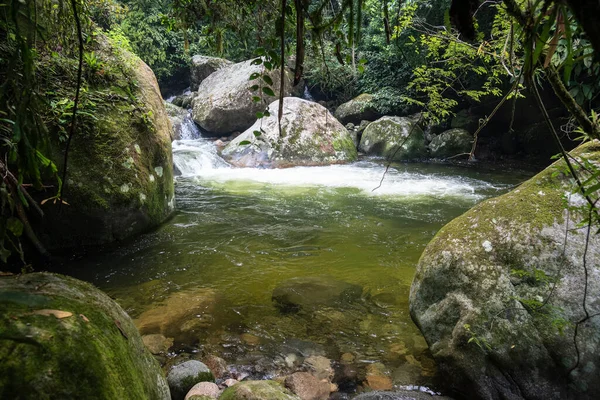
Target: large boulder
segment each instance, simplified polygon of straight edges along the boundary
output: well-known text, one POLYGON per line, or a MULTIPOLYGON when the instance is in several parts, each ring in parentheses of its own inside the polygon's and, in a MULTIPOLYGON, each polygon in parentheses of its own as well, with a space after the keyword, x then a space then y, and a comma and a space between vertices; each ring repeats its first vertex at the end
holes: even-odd
POLYGON ((357 159, 356 149, 348 132, 329 112, 326 108, 316 103, 294 97, 284 98, 283 116, 281 122, 281 136, 279 131, 278 118, 279 101, 272 102, 268 108, 270 115, 259 120, 225 147, 222 152, 222 156, 231 163, 237 166, 250 167, 262 166, 275 167, 283 167, 301 165, 324 165, 349 162, 357 159), (261 132, 260 136, 256 137, 256 132, 261 132))
POLYGON ((385 116, 368 125, 362 134, 359 149, 361 151, 368 155, 381 156, 389 160, 399 161, 410 160, 417 160, 427 156, 427 151, 424 134, 422 130, 415 121, 409 118, 385 116))
POLYGON ((190 79, 190 87, 191 91, 196 91, 201 83, 209 76, 213 73, 222 68, 227 67, 234 64, 231 61, 221 58, 198 55, 194 55, 191 60, 190 79))
POLYGON ((44 398, 67 399, 170 399, 169 389, 161 369, 157 362, 145 347, 131 319, 116 302, 90 284, 68 277, 46 273, 36 273, 17 276, 0 277, 0 379, 0 399, 40 399, 44 398))
POLYGON ((170 369, 167 376, 167 380, 171 394, 172 400, 184 400, 184 399, 189 391, 200 382, 210 382, 214 383, 214 376, 206 365, 199 361, 195 360, 189 360, 174 366, 170 369))
POLYGON ((300 400, 300 398, 291 393, 277 382, 270 380, 265 380, 263 381, 246 381, 240 382, 224 390, 219 399, 223 400, 300 400))
MULTIPOLYGON (((83 95, 76 133, 73 137, 68 155, 68 167, 63 196, 68 205, 58 206, 59 202, 47 201, 42 207, 46 214, 37 230, 43 243, 50 249, 103 244, 124 239, 148 230, 161 224, 174 211, 173 164, 171 150, 172 128, 154 74, 150 68, 136 56, 119 47, 101 34, 88 44, 88 51, 93 51, 100 65, 106 65, 106 73, 86 78, 94 83, 86 83, 87 90, 83 95)), ((65 157, 64 127, 59 125, 52 127, 52 159, 61 171, 65 157)), ((61 87, 48 86, 46 90, 54 90, 49 102, 57 101, 53 96, 70 99, 75 90, 76 78, 68 74, 54 77, 60 82, 61 87)), ((61 68, 48 68, 50 74, 60 74, 61 68)), ((40 201, 49 196, 45 192, 40 201)), ((48 110, 53 116, 57 110, 48 110)))
MULTIPOLYGON (((236 131, 244 131, 256 121, 256 113, 264 110, 266 106, 263 101, 255 102, 252 96, 260 96, 260 92, 249 90, 253 85, 264 84, 263 79, 250 80, 251 74, 264 74, 263 65, 253 65, 253 59, 222 68, 209 76, 200 85, 196 96, 193 101, 193 117, 200 127, 210 133, 219 135, 236 131)), ((279 93, 280 83, 280 70, 274 70, 267 73, 273 82, 272 89, 275 93, 279 93)), ((290 96, 293 80, 292 73, 286 68, 284 87, 284 96, 290 96)), ((273 98, 263 94, 266 99, 272 100, 273 98)))
MULTIPOLYGON (((600 237, 593 231, 586 243, 587 229, 579 225, 587 215, 586 202, 580 194, 570 194, 573 186, 570 178, 566 175, 564 161, 559 161, 507 194, 484 202, 443 227, 426 248, 420 260, 410 293, 410 313, 428 343, 448 388, 466 398, 489 399, 593 399, 600 391, 600 318, 587 316, 598 315, 600 307, 600 237)), ((580 147, 571 154, 577 158, 586 157, 596 164, 600 158, 600 144, 593 142, 580 147)))
POLYGON ((459 154, 470 153, 473 141, 473 135, 466 130, 465 129, 455 128, 446 131, 434 137, 429 145, 430 155, 436 158, 445 158, 454 156, 459 154))
POLYGON ((362 94, 347 102, 340 105, 335 111, 335 116, 341 123, 345 124, 352 123, 358 125, 364 120, 372 121, 382 116, 380 115, 374 103, 374 97, 369 94, 362 94))

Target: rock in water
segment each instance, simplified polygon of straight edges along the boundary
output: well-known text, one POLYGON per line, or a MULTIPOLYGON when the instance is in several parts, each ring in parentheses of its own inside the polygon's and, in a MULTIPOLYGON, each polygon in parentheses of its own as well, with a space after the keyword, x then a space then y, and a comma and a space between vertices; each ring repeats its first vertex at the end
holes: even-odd
POLYGON ((35 273, 14 277, 0 277, 0 310, 0 399, 40 399, 44 398, 69 399, 170 399, 169 390, 160 366, 144 345, 132 321, 116 302, 90 284, 68 277, 46 273, 35 273))
POLYGON ((209 76, 213 73, 222 68, 232 65, 233 63, 225 59, 198 55, 192 56, 190 75, 190 87, 191 91, 197 91, 200 84, 209 76))
POLYGON ((214 376, 205 364, 196 360, 190 360, 174 366, 168 371, 167 380, 173 400, 183 400, 188 392, 197 384, 201 382, 214 382, 214 376))
MULTIPOLYGON (((71 143, 68 160, 68 173, 63 195, 70 206, 57 207, 50 201, 41 206, 46 214, 38 229, 39 237, 49 250, 103 244, 131 237, 161 224, 174 211, 173 164, 171 146, 172 128, 154 75, 151 69, 136 56, 119 47, 103 35, 98 33, 86 47, 87 51, 94 51, 100 63, 110 63, 110 73, 96 84, 90 85, 85 98, 94 99, 94 105, 82 104, 77 133, 71 143)), ((64 160, 65 143, 59 139, 58 133, 51 136, 52 158, 61 171, 64 160)), ((75 93, 74 83, 60 75, 47 81, 58 81, 68 88, 67 92, 75 93)), ((57 73, 52 68, 48 68, 49 74, 57 73)))
POLYGON ((203 397, 210 399, 217 399, 220 393, 220 389, 215 383, 211 382, 200 382, 192 387, 186 395, 184 400, 190 400, 199 399, 203 397))
MULTIPOLYGON (((588 213, 564 208, 568 198, 571 206, 584 206, 585 200, 578 194, 571 194, 572 182, 564 173, 564 163, 559 161, 507 194, 481 203, 442 228, 426 248, 420 260, 410 293, 410 312, 428 343, 447 387, 457 393, 469 393, 469 398, 542 399, 593 399, 600 393, 600 318, 592 318, 578 326, 577 351, 573 340, 575 325, 586 316, 582 303, 587 287, 587 309, 590 316, 600 313, 600 236, 591 234, 585 264, 582 259, 586 246, 586 229, 577 226, 588 213)), ((600 160, 600 144, 595 141, 577 148, 572 154, 576 158, 584 156, 596 163, 600 160)))
POLYGON ((285 385, 303 400, 327 400, 330 393, 330 382, 326 380, 320 380, 306 372, 297 372, 285 378, 285 385))
POLYGON ((456 128, 444 132, 433 138, 429 146, 431 156, 437 158, 445 158, 455 156, 459 154, 470 153, 473 141, 473 135, 463 129, 456 128))
POLYGON ((335 116, 342 124, 352 123, 358 125, 363 120, 372 121, 382 116, 381 115, 374 104, 373 96, 369 94, 362 94, 347 102, 340 105, 335 111, 335 116))
POLYGON ((393 117, 385 116, 368 125, 362 134, 359 149, 367 155, 380 156, 384 157, 388 160, 398 161, 415 160, 421 159, 427 156, 427 151, 424 134, 422 130, 415 121, 409 118, 401 117, 393 117))
POLYGON ((273 290, 272 298, 276 306, 281 310, 285 312, 294 312, 304 308, 308 308, 318 306, 331 306, 343 301, 355 301, 361 298, 362 292, 362 287, 358 285, 348 283, 328 277, 297 277, 283 282, 273 290))
POLYGON ((282 167, 302 165, 324 165, 349 162, 357 159, 357 153, 348 131, 330 114, 328 110, 316 103, 297 98, 290 97, 284 99, 283 116, 281 122, 281 136, 279 132, 278 119, 278 100, 269 105, 270 116, 262 118, 235 139, 223 149, 222 154, 229 162, 237 166, 248 167, 264 166, 271 167, 282 167), (255 136, 256 131, 261 132, 260 136, 255 136))
POLYGON ((240 382, 226 389, 221 395, 219 399, 224 400, 300 400, 300 398, 292 394, 277 382, 269 380, 263 381, 246 381, 240 382))
MULTIPOLYGON (((252 74, 263 74, 263 65, 252 65, 253 59, 222 68, 212 74, 201 83, 196 96, 193 101, 193 118, 200 127, 218 137, 225 133, 230 133, 236 131, 244 131, 256 121, 256 113, 265 109, 266 105, 262 101, 258 102, 253 101, 253 96, 260 96, 260 92, 249 90, 253 85, 260 84, 263 80, 249 80, 252 74)), ((275 93, 279 93, 280 81, 279 70, 273 70, 267 74, 273 81, 272 89, 275 93)), ((289 96, 291 92, 292 76, 290 71, 286 69, 285 80, 285 96, 289 96)), ((272 101, 273 97, 262 94, 267 101, 272 101)))

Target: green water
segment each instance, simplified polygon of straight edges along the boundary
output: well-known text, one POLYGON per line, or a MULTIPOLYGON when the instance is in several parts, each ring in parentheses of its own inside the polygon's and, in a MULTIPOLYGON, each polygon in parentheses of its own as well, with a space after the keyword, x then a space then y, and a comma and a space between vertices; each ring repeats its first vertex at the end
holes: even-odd
MULTIPOLYGON (((260 358, 282 361, 287 354, 312 348, 335 361, 344 353, 352 353, 358 366, 382 361, 396 385, 429 384, 435 369, 424 340, 409 317, 408 296, 417 261, 427 243, 443 225, 485 198, 498 195, 524 179, 524 175, 480 173, 465 169, 430 165, 398 166, 392 169, 385 191, 372 193, 363 186, 375 187, 383 169, 378 164, 362 163, 352 167, 284 170, 277 178, 262 170, 240 172, 229 170, 199 171, 200 177, 179 178, 176 185, 178 211, 172 219, 158 230, 107 254, 80 261, 70 267, 70 274, 91 281, 115 298, 133 318, 158 305, 173 293, 207 287, 218 293, 219 299, 202 331, 176 339, 171 356, 181 351, 217 355, 236 365, 257 363, 260 358), (300 276, 327 276, 363 287, 363 296, 353 301, 283 315, 272 303, 271 292, 281 281, 300 276), (428 185, 447 188, 430 195, 428 185), (338 180, 354 179, 357 184, 340 185, 338 180), (320 185, 309 184, 311 174, 320 185)), ((267 368, 266 375, 278 373, 275 367, 267 368)))

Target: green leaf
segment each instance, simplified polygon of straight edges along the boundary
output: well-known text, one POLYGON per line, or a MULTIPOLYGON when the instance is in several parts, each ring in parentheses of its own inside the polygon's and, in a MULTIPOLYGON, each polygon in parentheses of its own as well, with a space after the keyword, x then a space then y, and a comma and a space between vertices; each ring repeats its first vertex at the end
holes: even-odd
POLYGON ((250 89, 251 91, 255 91, 259 89, 259 85, 254 85, 250 87, 250 89))
POLYGON ((259 78, 261 74, 257 72, 250 74, 249 80, 254 80, 259 78))
POLYGON ((14 217, 12 217, 8 219, 7 224, 7 228, 15 237, 19 237, 22 235, 23 231, 23 226, 22 222, 18 219, 14 217))
POLYGON ((262 47, 258 47, 260 48, 255 49, 254 53, 258 56, 262 56, 266 54, 266 52, 264 48, 262 47))
POLYGON ((252 99, 253 102, 259 102, 261 101, 261 97, 257 96, 253 96, 252 99))
POLYGON ((263 118, 264 115, 263 112, 256 112, 256 114, 255 114, 257 119, 259 119, 263 118))
POLYGON ((251 63, 251 65, 259 65, 263 63, 263 60, 260 58, 256 58, 258 59, 254 59, 251 63))
POLYGON ((257 137, 261 136, 262 133, 260 131, 256 130, 254 131, 253 132, 254 136, 257 137))
POLYGON ((263 75, 262 77, 265 82, 269 85, 273 85, 273 81, 270 76, 266 75, 263 75))
POLYGON ((263 87, 262 90, 264 93, 270 96, 275 96, 275 95, 272 89, 268 87, 263 87))
POLYGON ((265 117, 269 117, 271 115, 269 111, 268 110, 267 108, 263 113, 265 117))
POLYGON ((272 62, 266 61, 265 60, 264 65, 267 70, 272 70, 273 68, 273 64, 271 63, 272 62))
POLYGON ((243 145, 247 145, 251 144, 251 142, 247 140, 243 140, 245 141, 241 141, 239 144, 240 146, 243 145))

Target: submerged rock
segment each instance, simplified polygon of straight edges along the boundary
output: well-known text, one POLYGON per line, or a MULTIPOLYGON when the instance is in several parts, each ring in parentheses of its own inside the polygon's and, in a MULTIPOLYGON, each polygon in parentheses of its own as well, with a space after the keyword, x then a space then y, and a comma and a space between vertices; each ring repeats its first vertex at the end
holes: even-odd
POLYGON ((377 391, 365 393, 359 395, 353 398, 356 400, 453 400, 450 398, 445 396, 433 395, 428 392, 415 391, 411 390, 398 390, 396 391, 377 391))
POLYGON ((269 105, 270 116, 261 119, 225 147, 222 152, 223 157, 234 165, 245 167, 265 166, 270 167, 283 167, 301 165, 324 165, 354 161, 357 157, 356 149, 348 132, 325 108, 316 103, 297 98, 289 97, 284 99, 283 116, 281 122, 281 136, 279 131, 278 118, 278 100, 269 105), (260 136, 255 136, 256 131, 261 132, 260 136))
POLYGON ((130 318, 116 302, 90 284, 68 277, 46 273, 35 273, 14 277, 0 277, 0 379, 0 399, 40 399, 44 398, 85 399, 170 399, 168 386, 158 363, 145 347, 139 334, 130 318))
MULTIPOLYGON (((593 399, 600 391, 600 318, 592 318, 578 326, 577 349, 573 342, 575 326, 587 315, 581 304, 586 294, 587 311, 591 316, 600 312, 600 236, 592 234, 586 249, 587 229, 576 226, 588 213, 576 210, 586 202, 579 194, 571 194, 573 183, 564 173, 564 163, 559 161, 509 193, 483 202, 443 227, 426 248, 420 260, 410 293, 410 313, 427 341, 447 388, 458 393, 470 393, 473 398, 547 399, 593 399), (575 207, 565 208, 566 202, 575 207)), ((597 162, 600 158, 600 146, 597 141, 584 145, 572 152, 573 157, 585 157, 597 162)))
POLYGON ((352 123, 358 125, 364 120, 372 121, 382 116, 378 111, 374 103, 374 97, 369 94, 362 94, 347 102, 340 105, 336 110, 334 115, 342 124, 352 123))
POLYGON ((190 88, 192 92, 198 90, 200 84, 213 73, 220 69, 234 64, 231 61, 221 58, 198 55, 194 55, 191 60, 190 79, 190 88))
POLYGON ((213 313, 218 300, 218 296, 215 290, 208 288, 198 288, 179 292, 172 293, 168 298, 144 312, 135 320, 136 326, 143 335, 159 333, 167 337, 174 338, 176 342, 185 342, 189 338, 197 338, 199 333, 213 324, 213 313))
POLYGON ((173 338, 167 338, 161 334, 152 334, 148 335, 141 336, 144 344, 152 354, 158 355, 159 354, 166 354, 171 346, 173 345, 173 338))
POLYGON ((285 378, 285 386, 303 400, 327 400, 330 393, 330 382, 326 380, 321 380, 306 372, 297 372, 285 378))
POLYGON ((265 380, 263 381, 246 381, 240 382, 226 389, 221 395, 219 399, 222 400, 284 400, 300 400, 300 398, 291 393, 277 382, 270 380, 265 380))
POLYGON ((314 277, 303 277, 293 278, 283 282, 273 290, 272 298, 276 306, 283 312, 294 312, 306 307, 325 306, 331 306, 343 301, 355 301, 361 298, 362 292, 362 287, 358 285, 348 283, 328 277, 314 277))
MULTIPOLYGON (((263 74, 263 65, 252 65, 253 59, 222 68, 212 74, 201 83, 196 96, 193 101, 193 117, 200 127, 210 133, 220 136, 224 133, 228 133, 245 130, 256 121, 256 113, 264 110, 266 105, 262 102, 253 102, 253 96, 260 96, 260 92, 254 92, 250 90, 252 86, 261 82, 260 80, 249 80, 251 74, 263 74)), ((279 92, 280 79, 278 70, 274 70, 268 73, 273 82, 272 89, 275 93, 279 92)), ((286 69, 285 80, 285 96, 289 96, 291 92, 292 76, 290 71, 286 69)), ((274 99, 263 94, 267 101, 274 99)))
POLYGON ((445 158, 455 156, 459 154, 470 153, 473 141, 473 135, 463 129, 456 128, 444 132, 434 137, 429 145, 429 148, 431 156, 437 158, 445 158))
POLYGON ((393 117, 385 116, 368 125, 362 134, 359 149, 362 152, 368 155, 381 156, 392 161, 417 160, 427 156, 427 150, 423 131, 413 119, 402 117, 393 117))
POLYGON ((188 392, 197 384, 201 382, 214 382, 214 376, 206 365, 199 361, 195 360, 190 360, 174 366, 168 371, 167 380, 173 400, 183 400, 188 392))

